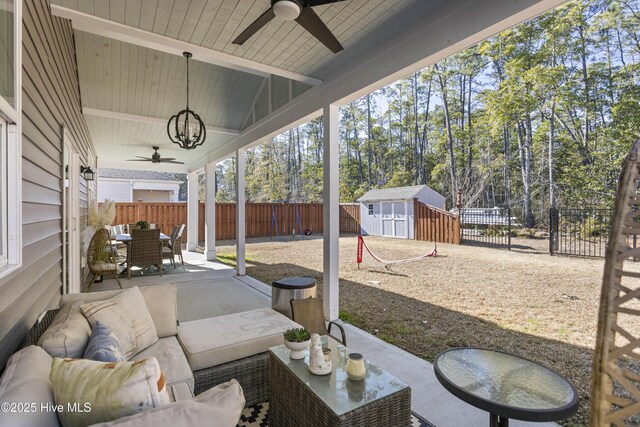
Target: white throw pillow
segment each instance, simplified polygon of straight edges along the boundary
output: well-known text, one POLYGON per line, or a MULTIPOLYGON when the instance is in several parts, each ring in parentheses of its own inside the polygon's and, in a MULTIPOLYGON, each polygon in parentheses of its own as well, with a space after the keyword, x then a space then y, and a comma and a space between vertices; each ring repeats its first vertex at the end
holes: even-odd
POLYGON ((155 358, 134 362, 100 362, 83 359, 67 359, 53 358, 51 365, 50 380, 53 387, 55 404, 63 409, 57 413, 62 427, 78 427, 108 421, 135 414, 170 403, 163 374, 155 358))
POLYGON ((109 328, 118 339, 127 358, 129 358, 153 344, 158 340, 157 331, 141 293, 138 287, 132 287, 109 299, 82 304, 80 308, 93 328, 98 321, 109 328))
POLYGON ((0 426, 15 427, 59 427, 59 422, 55 412, 41 409, 53 404, 53 391, 49 378, 49 374, 51 367, 51 356, 41 347, 31 345, 13 354, 8 361, 0 381, 0 402, 6 406, 0 414, 0 426))
POLYGON ((192 400, 184 400, 138 414, 122 418, 111 422, 96 424, 90 427, 149 427, 172 426, 201 426, 236 427, 245 404, 245 400, 241 386, 235 379, 205 391, 192 400))
POLYGON ((91 328, 79 307, 84 303, 81 301, 73 301, 75 302, 63 305, 51 324, 42 335, 37 344, 44 349, 51 357, 58 357, 81 358, 83 354, 91 334, 91 328))

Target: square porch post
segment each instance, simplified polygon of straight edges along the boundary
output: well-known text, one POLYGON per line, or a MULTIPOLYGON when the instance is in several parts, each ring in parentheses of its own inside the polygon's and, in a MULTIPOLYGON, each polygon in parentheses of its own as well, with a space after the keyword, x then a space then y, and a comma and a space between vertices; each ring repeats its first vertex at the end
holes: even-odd
POLYGON ((211 261, 215 261, 216 257, 216 218, 215 213, 216 205, 215 201, 216 177, 216 163, 209 163, 206 165, 205 210, 205 252, 206 260, 211 261))
POLYGON ((339 106, 327 103, 323 109, 324 133, 323 158, 323 298, 325 317, 330 320, 338 319, 339 309, 339 173, 339 145, 339 106))
POLYGON ((245 256, 246 230, 246 207, 245 184, 246 150, 239 148, 236 152, 236 237, 236 267, 237 275, 246 275, 245 256))
POLYGON ((188 173, 188 191, 187 214, 187 250, 192 252, 196 250, 198 242, 198 176, 197 172, 188 173))

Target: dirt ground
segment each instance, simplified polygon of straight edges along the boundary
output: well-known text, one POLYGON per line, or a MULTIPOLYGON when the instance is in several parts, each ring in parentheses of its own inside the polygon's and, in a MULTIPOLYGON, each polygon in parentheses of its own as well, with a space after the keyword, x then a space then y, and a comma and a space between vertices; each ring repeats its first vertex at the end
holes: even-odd
MULTIPOLYGON (((578 389, 581 399, 579 414, 562 423, 566 425, 588 425, 588 414, 592 361, 604 260, 549 256, 547 240, 513 239, 511 251, 473 246, 438 244, 438 257, 385 268, 365 252, 363 265, 358 270, 356 261, 356 236, 340 237, 340 317, 345 320, 403 349, 432 362, 438 352, 452 347, 477 346, 507 351, 535 360, 564 374, 578 389)), ((322 239, 317 236, 301 241, 270 241, 266 239, 249 239, 247 243, 247 273, 267 283, 285 276, 314 276, 319 283, 318 292, 322 296, 322 239)), ((372 237, 365 237, 366 243, 375 254, 384 259, 393 260, 415 257, 431 251, 435 244, 428 242, 372 237)), ((218 251, 221 260, 233 263, 236 259, 234 242, 219 242, 218 251)))

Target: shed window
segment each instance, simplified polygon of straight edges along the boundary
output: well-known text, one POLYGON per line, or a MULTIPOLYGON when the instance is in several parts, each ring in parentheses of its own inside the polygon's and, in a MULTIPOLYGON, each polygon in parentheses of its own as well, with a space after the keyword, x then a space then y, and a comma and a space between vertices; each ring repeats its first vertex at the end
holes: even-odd
POLYGON ((374 214, 373 204, 368 204, 368 215, 371 216, 374 214))

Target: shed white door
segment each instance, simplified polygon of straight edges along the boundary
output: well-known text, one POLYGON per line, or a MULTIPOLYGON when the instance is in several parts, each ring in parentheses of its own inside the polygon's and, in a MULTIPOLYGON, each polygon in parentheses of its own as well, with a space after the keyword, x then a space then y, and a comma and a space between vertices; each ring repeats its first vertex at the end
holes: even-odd
POLYGON ((406 238, 406 220, 407 222, 405 204, 402 200, 396 202, 381 202, 382 216, 382 236, 391 237, 406 238))

